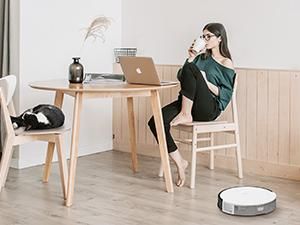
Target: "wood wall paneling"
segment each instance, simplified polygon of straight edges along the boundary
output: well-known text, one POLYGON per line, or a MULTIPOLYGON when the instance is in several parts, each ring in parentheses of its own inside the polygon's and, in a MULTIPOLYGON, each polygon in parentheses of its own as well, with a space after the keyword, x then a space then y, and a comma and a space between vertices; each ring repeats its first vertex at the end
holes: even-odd
MULTIPOLYGON (((242 156, 244 163, 244 171, 266 175, 282 177, 300 180, 300 86, 300 71, 294 71, 251 69, 237 68, 238 79, 237 100, 239 121, 242 156)), ((134 99, 137 132, 138 148, 138 153, 154 156, 158 156, 158 150, 156 142, 149 129, 147 123, 152 115, 149 98, 134 99)), ((113 115, 114 149, 124 151, 129 151, 128 140, 128 129, 126 99, 113 99, 113 115)), ((234 153, 231 148, 224 150, 216 151, 216 167, 220 167, 235 170, 234 153)), ((160 77, 165 80, 176 80, 179 65, 157 65, 156 67, 160 77)), ((161 91, 161 102, 163 106, 177 99, 179 90, 175 88, 161 91)), ((224 142, 229 143, 233 138, 229 135, 217 135, 215 139, 218 143, 224 142)), ((190 146, 182 144, 177 145, 185 157, 189 157, 189 152, 190 146)), ((172 130, 173 135, 188 138, 191 134, 181 131, 172 130)), ((204 164, 208 163, 208 156, 204 153, 199 156, 200 160, 199 163, 204 164)), ((232 116, 225 110, 219 119, 230 120, 232 116)), ((120 72, 119 65, 114 65, 114 72, 120 72)))

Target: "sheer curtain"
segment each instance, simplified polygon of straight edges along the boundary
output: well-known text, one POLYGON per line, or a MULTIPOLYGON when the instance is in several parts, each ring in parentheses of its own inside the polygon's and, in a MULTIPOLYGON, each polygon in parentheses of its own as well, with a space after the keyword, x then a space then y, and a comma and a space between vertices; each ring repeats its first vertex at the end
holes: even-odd
POLYGON ((7 75, 10 71, 9 70, 9 36, 10 28, 9 23, 10 11, 9 13, 10 5, 10 0, 0 0, 0 77, 7 75))

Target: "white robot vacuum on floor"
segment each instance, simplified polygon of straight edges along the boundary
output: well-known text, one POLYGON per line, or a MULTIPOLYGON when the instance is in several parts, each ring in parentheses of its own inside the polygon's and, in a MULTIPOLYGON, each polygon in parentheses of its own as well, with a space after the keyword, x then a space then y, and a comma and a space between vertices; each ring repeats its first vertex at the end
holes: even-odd
POLYGON ((270 213, 276 209, 276 193, 268 189, 260 187, 248 186, 243 186, 241 187, 234 187, 223 190, 219 193, 218 198, 218 206, 221 211, 227 214, 241 216, 254 216, 266 214, 270 213))

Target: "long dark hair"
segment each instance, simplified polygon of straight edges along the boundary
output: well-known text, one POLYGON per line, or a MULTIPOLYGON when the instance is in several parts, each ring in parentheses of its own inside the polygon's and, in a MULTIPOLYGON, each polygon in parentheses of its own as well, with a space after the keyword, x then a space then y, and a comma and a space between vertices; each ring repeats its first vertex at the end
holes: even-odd
MULTIPOLYGON (((228 50, 227 36, 225 28, 221 23, 210 23, 206 25, 205 25, 202 31, 207 30, 215 35, 217 36, 215 37, 221 37, 221 41, 219 46, 220 52, 221 55, 227 58, 232 59, 231 56, 229 49, 228 50)), ((211 49, 210 49, 206 51, 205 58, 208 56, 210 56, 212 53, 211 49)))

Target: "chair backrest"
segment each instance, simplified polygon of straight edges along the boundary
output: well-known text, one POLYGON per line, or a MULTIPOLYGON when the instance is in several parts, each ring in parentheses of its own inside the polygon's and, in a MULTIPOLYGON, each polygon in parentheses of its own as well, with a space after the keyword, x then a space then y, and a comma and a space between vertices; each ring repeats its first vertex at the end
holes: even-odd
POLYGON ((1 127, 0 125, 1 134, 1 138, 3 141, 3 137, 4 133, 6 133, 10 135, 14 135, 14 132, 12 124, 10 118, 10 113, 8 107, 10 102, 11 102, 16 86, 16 78, 14 75, 10 75, 2 78, 0 78, 0 115, 1 121, 0 119, 1 127))
POLYGON ((235 77, 233 89, 233 97, 236 97, 236 94, 238 82, 238 74, 236 74, 235 77))
POLYGON ((4 94, 5 100, 7 105, 11 102, 13 95, 15 91, 16 85, 16 76, 14 75, 9 75, 2 78, 0 78, 0 87, 2 90, 3 96, 4 94))
POLYGON ((232 111, 232 116, 234 123, 238 124, 238 115, 237 108, 236 95, 237 91, 238 79, 238 74, 236 74, 234 84, 232 97, 231 101, 232 111))

